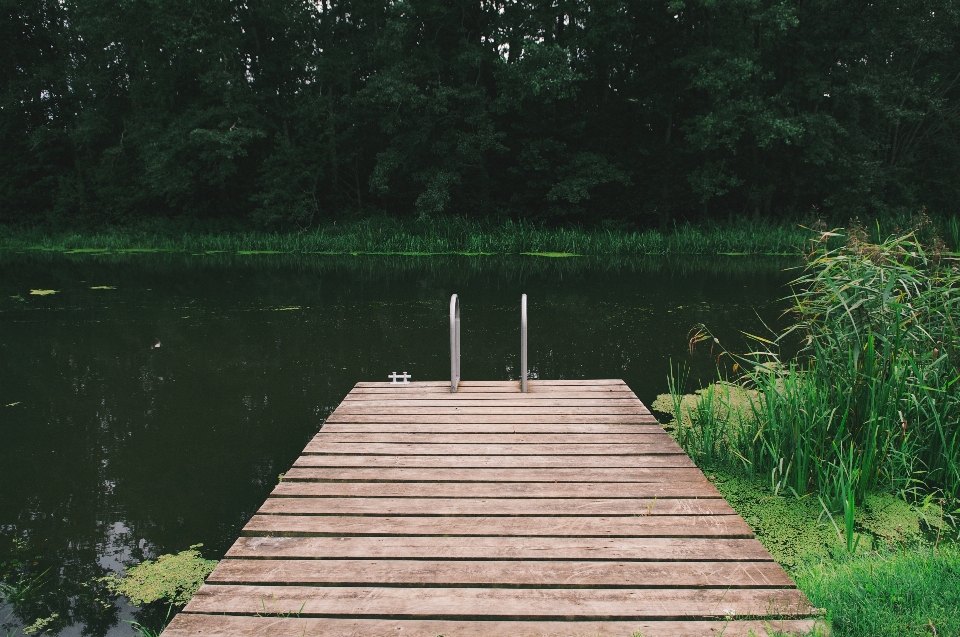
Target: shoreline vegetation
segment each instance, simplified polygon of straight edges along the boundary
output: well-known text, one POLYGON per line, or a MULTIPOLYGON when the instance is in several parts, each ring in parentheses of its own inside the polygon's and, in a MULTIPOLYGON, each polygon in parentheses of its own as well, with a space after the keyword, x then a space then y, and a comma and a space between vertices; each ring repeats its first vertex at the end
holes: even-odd
POLYGON ((717 382, 688 394, 683 369, 668 378, 669 393, 661 395, 650 407, 668 417, 665 426, 751 526, 761 541, 817 605, 825 608, 835 636, 960 635, 960 331, 954 319, 960 298, 960 269, 929 222, 922 219, 909 233, 873 241, 864 227, 853 224, 846 232, 825 232, 811 243, 803 273, 791 283, 790 312, 796 322, 780 334, 753 337, 755 351, 743 354, 726 351, 705 325, 691 331, 691 354, 704 343, 718 362, 717 382), (798 354, 782 358, 781 347, 793 350, 799 342, 798 354))
MULTIPOLYGON (((336 222, 302 231, 281 233, 226 226, 211 226, 163 221, 95 229, 55 230, 39 227, 0 226, 0 250, 65 252, 70 254, 165 252, 196 254, 254 254, 407 255, 411 256, 454 255, 475 256, 513 254, 548 257, 619 255, 742 255, 801 256, 813 232, 800 223, 776 222, 755 223, 745 219, 677 225, 664 229, 635 229, 618 222, 606 222, 593 227, 549 227, 522 221, 485 221, 454 217, 400 219, 388 217, 373 217, 352 221, 336 222)), ((943 218, 934 225, 950 250, 960 250, 960 218, 943 218)), ((873 220, 870 233, 882 236, 895 231, 902 219, 873 220)))

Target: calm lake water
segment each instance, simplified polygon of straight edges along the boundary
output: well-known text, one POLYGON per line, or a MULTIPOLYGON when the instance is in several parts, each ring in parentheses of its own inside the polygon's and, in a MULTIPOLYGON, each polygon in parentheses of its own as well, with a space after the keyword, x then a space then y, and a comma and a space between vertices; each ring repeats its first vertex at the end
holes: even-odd
POLYGON ((328 415, 357 381, 385 381, 391 372, 409 372, 415 381, 449 379, 448 307, 451 293, 460 295, 462 315, 462 377, 466 379, 518 379, 520 294, 529 294, 529 358, 535 378, 623 378, 646 404, 665 389, 671 362, 690 365, 693 377, 710 378, 716 363, 706 350, 691 359, 687 347, 688 330, 703 322, 733 351, 747 347, 740 330, 763 334, 763 323, 778 327, 792 261, 736 257, 670 260, 509 257, 334 257, 135 255, 0 254, 0 579, 14 585, 22 576, 39 577, 40 587, 15 606, 0 604, 0 624, 10 631, 57 612, 51 632, 63 635, 131 635, 126 619, 157 620, 107 594, 97 579, 128 564, 202 543, 204 556, 219 559, 328 415), (56 294, 34 295, 30 290, 56 290, 56 294))

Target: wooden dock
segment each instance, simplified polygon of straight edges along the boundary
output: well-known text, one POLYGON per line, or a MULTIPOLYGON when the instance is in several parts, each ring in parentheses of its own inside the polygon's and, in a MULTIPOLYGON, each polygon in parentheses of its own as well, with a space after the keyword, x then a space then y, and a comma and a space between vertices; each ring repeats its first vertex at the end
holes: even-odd
POLYGON ((708 480, 621 380, 531 381, 525 395, 517 382, 462 382, 454 395, 446 383, 359 383, 331 415, 193 599, 163 633, 164 637, 245 636, 414 636, 434 637, 633 636, 767 635, 775 631, 803 634, 815 624, 810 603, 708 480))

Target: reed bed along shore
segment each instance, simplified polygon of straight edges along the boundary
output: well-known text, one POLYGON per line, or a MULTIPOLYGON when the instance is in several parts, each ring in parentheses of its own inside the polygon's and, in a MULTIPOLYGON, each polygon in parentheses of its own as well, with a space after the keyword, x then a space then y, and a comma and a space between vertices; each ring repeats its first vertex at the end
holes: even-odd
POLYGON ((52 231, 48 229, 0 227, 0 248, 20 250, 47 250, 72 252, 108 252, 165 251, 195 253, 370 254, 421 255, 448 254, 531 254, 556 257, 584 255, 660 255, 699 254, 800 255, 809 232, 797 224, 733 222, 721 224, 679 225, 664 231, 656 230, 635 231, 619 227, 575 228, 549 228, 523 222, 480 221, 454 217, 402 220, 385 217, 377 217, 286 233, 201 227, 161 222, 88 231, 52 231))
MULTIPOLYGON (((800 256, 812 232, 805 226, 821 226, 822 222, 801 223, 782 220, 754 221, 737 217, 722 222, 678 223, 664 229, 634 229, 627 223, 606 221, 592 226, 550 227, 532 222, 458 217, 402 218, 375 216, 335 221, 307 229, 278 232, 253 229, 229 220, 153 219, 124 225, 90 228, 20 227, 0 225, 0 249, 96 253, 172 252, 198 254, 368 254, 424 256, 443 254, 452 255, 521 254, 555 257, 633 255, 767 255, 800 256)), ((922 215, 926 228, 944 238, 946 250, 960 251, 960 217, 941 217, 934 221, 922 215)), ((876 240, 910 225, 915 217, 889 215, 862 223, 876 240)))
MULTIPOLYGON (((840 233, 825 233, 812 245, 803 274, 792 283, 793 294, 788 300, 796 323, 777 337, 756 336, 757 351, 745 354, 723 353, 730 362, 730 377, 684 401, 678 378, 671 381, 671 410, 676 420, 675 436, 694 458, 741 468, 750 475, 767 475, 774 490, 817 494, 829 512, 840 514, 848 544, 855 542, 853 528, 856 508, 866 495, 880 491, 897 493, 908 499, 935 497, 951 507, 960 503, 960 333, 955 319, 960 298, 960 271, 955 260, 925 246, 914 233, 873 243, 861 228, 846 233, 847 244, 834 250, 827 243, 840 233), (788 341, 799 341, 800 354, 790 360, 781 359, 779 347, 788 341)), ((719 355, 721 346, 704 325, 692 331, 691 348, 707 345, 719 355)))

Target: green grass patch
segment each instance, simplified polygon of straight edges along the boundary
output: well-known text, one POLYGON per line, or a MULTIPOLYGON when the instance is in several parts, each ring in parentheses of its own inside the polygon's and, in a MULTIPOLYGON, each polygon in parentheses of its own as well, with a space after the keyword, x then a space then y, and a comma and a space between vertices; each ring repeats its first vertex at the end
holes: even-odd
POLYGON ((929 548, 884 554, 869 554, 809 567, 794 575, 798 586, 804 590, 814 604, 827 609, 827 618, 832 623, 834 637, 860 637, 953 636, 960 635, 960 552, 953 546, 935 551, 929 548))
POLYGON ((855 552, 848 553, 841 529, 830 523, 816 497, 774 492, 768 483, 730 469, 705 467, 704 472, 738 514, 748 522, 757 538, 789 573, 817 607, 825 609, 827 620, 832 623, 832 637, 891 637, 905 635, 960 635, 960 550, 956 547, 956 529, 937 528, 938 515, 928 508, 909 504, 892 495, 876 494, 868 498, 859 511, 857 529, 862 538, 855 552))

